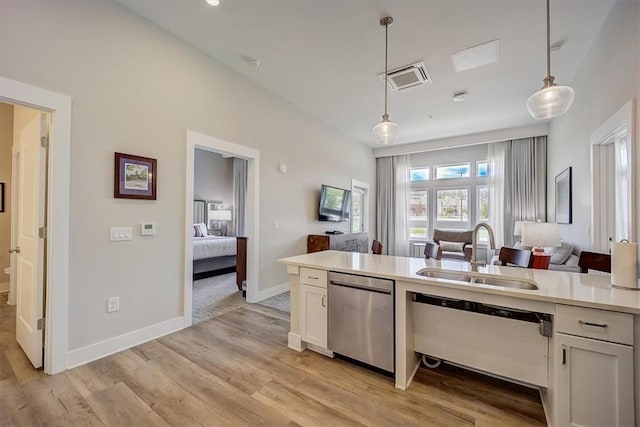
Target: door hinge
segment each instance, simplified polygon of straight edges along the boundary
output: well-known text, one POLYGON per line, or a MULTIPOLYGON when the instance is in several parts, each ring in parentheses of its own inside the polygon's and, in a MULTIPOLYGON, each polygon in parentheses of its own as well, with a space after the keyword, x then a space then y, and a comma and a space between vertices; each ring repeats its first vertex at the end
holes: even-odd
POLYGON ((49 136, 41 136, 41 147, 44 148, 48 148, 49 146, 49 136))
POLYGON ((42 238, 47 238, 47 227, 40 227, 39 230, 39 237, 42 238))
POLYGON ((44 330, 45 326, 45 319, 47 318, 41 318, 37 320, 37 329, 40 330, 44 330))

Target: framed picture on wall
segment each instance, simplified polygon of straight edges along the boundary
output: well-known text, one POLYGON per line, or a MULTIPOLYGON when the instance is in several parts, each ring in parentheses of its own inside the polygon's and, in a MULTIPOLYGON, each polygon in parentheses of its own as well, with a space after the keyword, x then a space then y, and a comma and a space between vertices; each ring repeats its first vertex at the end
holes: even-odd
POLYGON ((572 224, 572 167, 569 167, 555 177, 555 222, 561 224, 572 224))
POLYGON ((115 159, 114 188, 114 198, 120 198, 156 200, 157 176, 157 160, 150 158, 115 152, 115 159))

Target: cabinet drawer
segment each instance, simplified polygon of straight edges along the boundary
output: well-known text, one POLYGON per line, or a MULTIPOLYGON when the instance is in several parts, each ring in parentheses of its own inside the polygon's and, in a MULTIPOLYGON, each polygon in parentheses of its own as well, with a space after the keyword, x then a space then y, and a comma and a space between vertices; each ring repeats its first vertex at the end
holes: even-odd
POLYGON ((327 288, 327 270, 322 270, 307 268, 304 267, 300 269, 300 283, 306 285, 316 286, 318 287, 327 288))
POLYGON ((624 344, 633 345, 633 318, 632 314, 614 312, 610 311, 563 305, 558 305, 556 310, 555 327, 556 331, 569 334, 624 344))

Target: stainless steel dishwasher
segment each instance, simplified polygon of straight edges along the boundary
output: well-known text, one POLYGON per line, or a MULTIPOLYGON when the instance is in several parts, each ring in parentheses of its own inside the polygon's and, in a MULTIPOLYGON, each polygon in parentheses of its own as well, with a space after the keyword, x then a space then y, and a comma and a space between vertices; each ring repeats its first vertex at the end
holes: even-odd
POLYGON ((394 282, 391 280, 333 272, 329 272, 328 299, 328 348, 335 353, 367 364, 391 373, 394 373, 394 282))

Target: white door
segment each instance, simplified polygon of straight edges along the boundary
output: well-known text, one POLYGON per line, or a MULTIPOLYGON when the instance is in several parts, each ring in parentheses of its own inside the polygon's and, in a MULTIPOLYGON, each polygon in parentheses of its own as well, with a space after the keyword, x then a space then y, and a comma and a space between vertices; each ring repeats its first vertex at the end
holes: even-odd
POLYGON ((17 278, 16 325, 16 339, 36 369, 43 365, 43 331, 38 328, 38 320, 43 317, 44 279, 44 239, 39 237, 39 228, 45 225, 45 193, 46 149, 41 147, 41 136, 45 136, 45 114, 40 114, 25 126, 20 133, 18 142, 20 154, 18 182, 18 208, 17 241, 20 251, 15 258, 17 278))
POLYGON ((556 398, 557 406, 557 425, 582 427, 595 426, 634 426, 633 347, 558 333, 556 337, 557 382, 556 398))

